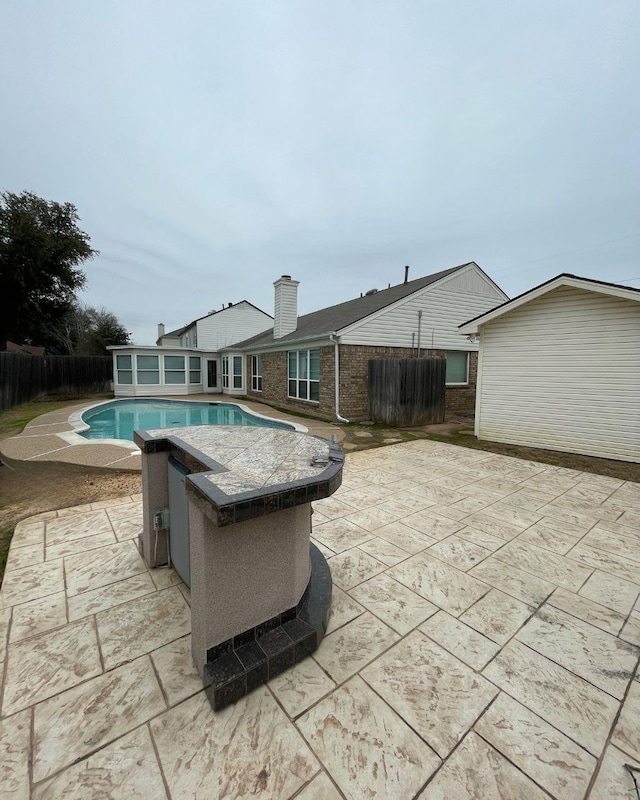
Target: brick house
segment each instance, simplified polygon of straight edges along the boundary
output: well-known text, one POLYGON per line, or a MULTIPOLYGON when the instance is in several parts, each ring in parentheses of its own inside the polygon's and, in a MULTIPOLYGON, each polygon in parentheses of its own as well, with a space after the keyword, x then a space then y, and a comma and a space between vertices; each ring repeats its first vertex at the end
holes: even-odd
POLYGON ((458 326, 471 317, 485 313, 509 299, 474 261, 465 264, 410 281, 406 267, 404 282, 381 290, 371 290, 355 299, 299 317, 297 313, 298 282, 285 275, 275 281, 275 311, 273 328, 221 351, 224 394, 238 394, 320 418, 352 421, 366 419, 368 415, 368 361, 373 358, 436 356, 447 359, 446 414, 474 412, 478 345, 459 333, 458 326))

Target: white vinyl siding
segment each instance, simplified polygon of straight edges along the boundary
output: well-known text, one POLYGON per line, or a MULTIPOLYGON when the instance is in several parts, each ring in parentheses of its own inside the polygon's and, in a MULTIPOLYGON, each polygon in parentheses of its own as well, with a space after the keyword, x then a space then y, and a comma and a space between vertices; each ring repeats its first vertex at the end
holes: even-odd
POLYGON ((275 282, 274 323, 274 328, 273 335, 276 340, 295 330, 297 325, 297 290, 298 282, 289 280, 279 280, 275 282))
POLYGON ((273 319, 268 315, 243 300, 236 305, 221 310, 196 322, 198 349, 216 351, 247 339, 272 327, 273 319))
POLYGON ((481 330, 482 343, 475 431, 483 439, 637 462, 640 458, 640 303, 581 289, 562 287, 546 294, 483 326, 481 330))
POLYGON ((456 274, 425 288, 353 325, 347 327, 341 334, 341 343, 346 344, 410 348, 418 345, 418 312, 422 311, 420 322, 420 349, 433 349, 477 351, 478 346, 469 342, 458 330, 459 325, 502 304, 506 299, 495 287, 474 268, 470 267, 460 274, 456 274))

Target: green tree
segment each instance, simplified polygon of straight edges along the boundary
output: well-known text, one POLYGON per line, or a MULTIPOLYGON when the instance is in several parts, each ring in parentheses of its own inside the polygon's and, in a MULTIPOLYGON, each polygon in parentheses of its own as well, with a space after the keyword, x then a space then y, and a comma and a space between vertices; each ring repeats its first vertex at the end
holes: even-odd
POLYGON ((54 328, 50 332, 50 339, 54 340, 65 352, 75 355, 108 355, 107 345, 122 345, 130 343, 130 335, 114 314, 102 307, 98 308, 74 302, 70 308, 61 318, 54 328))
POLYGON ((3 192, 0 196, 0 346, 4 348, 7 338, 18 342, 31 341, 38 344, 52 344, 50 333, 75 301, 75 292, 83 287, 86 277, 79 265, 98 254, 91 246, 89 236, 78 227, 79 217, 74 204, 47 201, 30 192, 15 193, 3 192))

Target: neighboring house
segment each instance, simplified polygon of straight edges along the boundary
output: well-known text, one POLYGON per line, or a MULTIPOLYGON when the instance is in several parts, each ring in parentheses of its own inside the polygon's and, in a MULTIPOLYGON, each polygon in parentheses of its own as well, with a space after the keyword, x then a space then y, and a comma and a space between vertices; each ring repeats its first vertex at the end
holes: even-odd
POLYGON ((478 335, 480 346, 475 424, 475 434, 482 439, 640 463, 640 290, 565 274, 561 275, 460 326, 461 334, 478 335))
POLYGON ((27 344, 17 344, 7 339, 6 346, 6 352, 38 356, 42 356, 45 355, 46 350, 44 346, 38 346, 27 344))
MULTIPOLYGON (((116 396, 158 396, 209 393, 221 393, 223 389, 222 358, 219 350, 273 326, 273 318, 246 300, 235 304, 230 303, 221 309, 197 319, 180 329, 166 333, 162 322, 158 326, 157 346, 142 346, 126 345, 109 347, 114 356, 114 392, 116 396)), ((238 363, 232 362, 232 369, 239 370, 238 363)), ((228 393, 241 394, 240 390, 228 393)))
POLYGON ((475 262, 471 262, 411 281, 405 270, 405 282, 379 291, 373 290, 358 298, 299 317, 297 313, 297 282, 286 275, 275 281, 275 317, 272 329, 223 350, 223 392, 229 392, 232 385, 251 398, 318 417, 354 420, 368 418, 368 363, 370 359, 435 355, 447 359, 446 411, 472 413, 475 405, 475 380, 478 348, 457 331, 462 320, 500 305, 508 298, 475 262), (234 371, 242 367, 242 379, 234 371))

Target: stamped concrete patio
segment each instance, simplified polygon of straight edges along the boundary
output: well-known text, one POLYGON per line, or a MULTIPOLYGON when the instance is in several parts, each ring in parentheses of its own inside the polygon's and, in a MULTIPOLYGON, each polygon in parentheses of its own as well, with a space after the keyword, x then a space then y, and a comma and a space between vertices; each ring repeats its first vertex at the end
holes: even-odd
POLYGON ((148 571, 134 544, 142 522, 140 497, 44 514, 18 525, 0 597, 2 682, 0 795, 4 798, 128 798, 298 798, 314 800, 381 798, 512 800, 600 798, 637 800, 632 777, 625 764, 640 766, 640 485, 425 440, 347 455, 343 486, 335 496, 315 504, 314 539, 329 558, 335 586, 330 631, 315 655, 222 712, 213 714, 190 661, 188 590, 170 569, 148 571))

